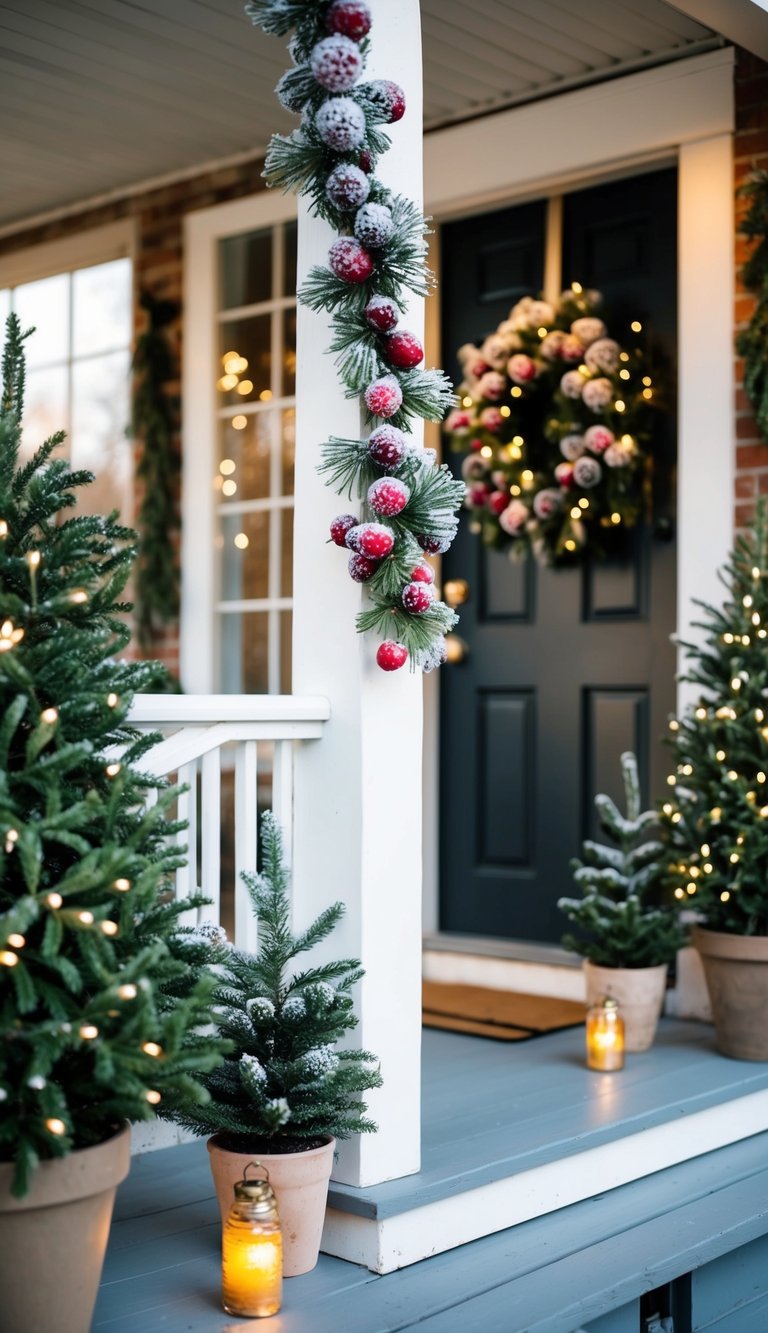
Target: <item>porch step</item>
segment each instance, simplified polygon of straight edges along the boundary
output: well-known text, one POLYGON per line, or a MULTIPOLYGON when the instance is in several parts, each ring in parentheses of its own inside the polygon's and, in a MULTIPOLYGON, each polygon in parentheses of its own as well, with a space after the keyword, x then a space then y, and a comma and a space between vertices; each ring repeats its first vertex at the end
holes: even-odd
POLYGON ((768 1129, 768 1065, 732 1061, 715 1053, 711 1028, 678 1020, 663 1020, 654 1049, 642 1055, 628 1057, 626 1069, 616 1074, 595 1074, 584 1067, 582 1028, 510 1045, 438 1031, 424 1031, 422 1094, 422 1168, 419 1174, 363 1189, 332 1182, 322 1249, 382 1274, 567 1206, 768 1129))

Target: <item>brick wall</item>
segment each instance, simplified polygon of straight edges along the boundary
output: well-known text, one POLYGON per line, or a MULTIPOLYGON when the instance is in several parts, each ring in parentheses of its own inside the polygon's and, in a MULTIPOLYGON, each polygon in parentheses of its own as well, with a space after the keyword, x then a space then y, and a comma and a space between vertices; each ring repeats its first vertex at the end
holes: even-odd
MULTIPOLYGON (((768 66, 753 55, 737 49, 735 75, 736 125, 734 147, 735 185, 737 189, 755 169, 768 169, 768 66)), ((757 428, 743 384, 743 361, 735 356, 736 467, 735 496, 736 525, 741 526, 751 518, 756 495, 768 492, 768 448, 757 428)), ((754 299, 742 286, 738 273, 748 253, 747 242, 736 232, 735 244, 737 272, 735 302, 735 324, 737 331, 748 322, 754 308, 754 299)), ((737 195, 735 208, 736 228, 746 209, 746 202, 737 195)))
MULTIPOLYGON (((97 207, 57 221, 53 221, 0 240, 0 255, 5 256, 17 250, 82 232, 121 219, 129 218, 135 220, 136 238, 135 291, 147 289, 154 295, 181 301, 183 290, 183 219, 187 213, 255 193, 265 186, 261 178, 262 160, 256 160, 234 166, 223 167, 207 174, 97 207)), ((178 625, 170 625, 153 647, 151 655, 161 658, 174 674, 179 670, 179 644, 178 625)), ((182 313, 170 331, 180 367, 184 326, 182 313)), ((142 330, 145 314, 137 307, 135 317, 137 334, 142 330)), ((167 386, 177 405, 180 400, 180 383, 167 386)), ((177 434, 177 449, 182 447, 177 434)))

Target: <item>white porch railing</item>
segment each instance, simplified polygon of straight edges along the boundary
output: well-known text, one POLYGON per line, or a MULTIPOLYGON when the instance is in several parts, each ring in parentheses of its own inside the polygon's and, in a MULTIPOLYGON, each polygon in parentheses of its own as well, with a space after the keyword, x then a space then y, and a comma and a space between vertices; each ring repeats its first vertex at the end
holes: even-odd
POLYGON ((182 900, 202 890, 211 904, 182 918, 189 925, 201 919, 221 923, 223 899, 230 893, 235 943, 241 948, 254 948, 257 928, 240 872, 257 869, 258 807, 270 804, 283 829, 287 857, 291 858, 293 838, 293 762, 295 745, 320 738, 331 709, 326 698, 286 696, 205 696, 137 695, 128 720, 142 730, 161 732, 164 737, 141 762, 142 770, 158 777, 170 777, 188 789, 179 798, 177 814, 189 825, 178 841, 189 846, 186 864, 176 872, 176 893, 182 900), (228 839, 232 857, 221 855, 228 839))

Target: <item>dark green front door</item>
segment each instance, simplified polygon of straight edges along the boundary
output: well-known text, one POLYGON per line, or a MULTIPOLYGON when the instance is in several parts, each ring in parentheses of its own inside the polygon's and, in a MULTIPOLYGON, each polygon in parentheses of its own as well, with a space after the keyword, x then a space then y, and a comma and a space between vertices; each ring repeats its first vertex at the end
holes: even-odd
MULTIPOLYGON (((610 333, 638 318, 670 360, 669 411, 655 441, 654 522, 634 531, 623 558, 563 572, 512 564, 505 555, 484 549, 465 523, 443 563, 443 580, 465 578, 471 587, 458 632, 469 647, 463 663, 446 666, 441 673, 440 798, 440 926, 443 931, 535 941, 558 941, 565 927, 555 901, 570 888, 568 864, 583 837, 594 833, 593 795, 600 790, 620 796, 619 755, 627 747, 637 751, 646 800, 663 795, 666 762, 660 740, 674 705, 675 552, 673 536, 674 386, 676 255, 676 171, 669 169, 573 193, 563 201, 563 278, 603 291, 610 333)), ((454 350, 491 332, 520 296, 542 289, 545 207, 534 203, 446 225, 442 232, 443 359, 455 375, 454 350)))

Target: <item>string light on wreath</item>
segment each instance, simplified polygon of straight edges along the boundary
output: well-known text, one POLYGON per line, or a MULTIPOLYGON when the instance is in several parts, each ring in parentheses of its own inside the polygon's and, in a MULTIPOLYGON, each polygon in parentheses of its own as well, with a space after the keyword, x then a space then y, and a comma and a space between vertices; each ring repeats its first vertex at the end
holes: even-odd
MULTIPOLYGON (((460 403, 445 423, 455 449, 471 451, 461 466, 472 527, 487 545, 508 551, 514 559, 531 552, 543 563, 569 564, 603 548, 609 532, 634 525, 643 512, 647 446, 651 435, 654 389, 642 347, 625 348, 614 338, 602 316, 602 296, 576 282, 555 305, 529 296, 516 303, 508 317, 479 347, 468 343, 458 353, 464 374, 460 403)), ((641 333, 641 322, 633 320, 628 331, 641 333)))
POLYGON ((311 210, 331 224, 337 234, 325 264, 312 268, 297 296, 305 306, 330 315, 332 355, 347 396, 360 398, 368 418, 368 438, 353 440, 331 437, 321 448, 320 474, 337 493, 357 502, 357 513, 342 513, 331 525, 330 541, 348 551, 348 576, 366 586, 370 606, 356 617, 359 632, 374 631, 382 639, 375 658, 382 671, 398 671, 406 662, 429 671, 446 659, 445 637, 457 621, 456 613, 436 596, 429 578, 414 578, 415 568, 425 569, 421 555, 447 551, 455 535, 466 488, 429 451, 418 448, 408 432, 417 419, 441 421, 454 402, 451 383, 441 370, 425 368, 421 339, 400 324, 410 294, 425 297, 433 281, 426 267, 426 222, 415 202, 385 187, 376 177, 376 164, 391 142, 383 127, 398 123, 407 112, 404 91, 391 79, 364 80, 372 13, 363 0, 289 0, 252 0, 245 8, 265 33, 283 36, 293 31, 290 48, 295 64, 281 79, 276 92, 283 106, 302 117, 301 127, 289 135, 272 137, 264 173, 269 184, 306 196, 311 210))

